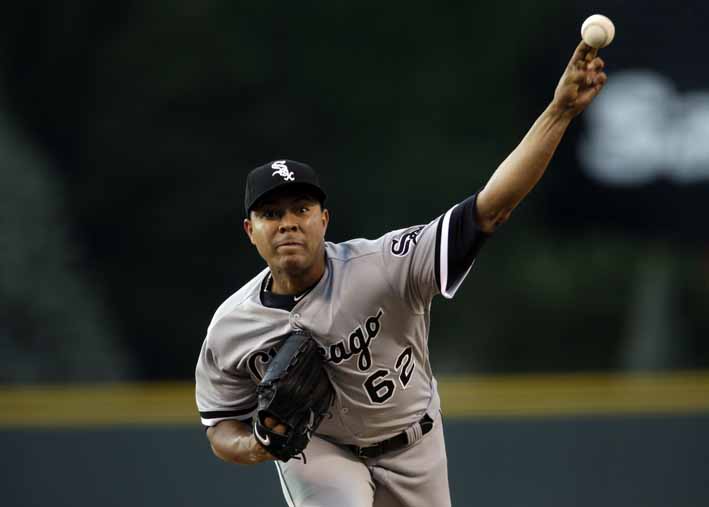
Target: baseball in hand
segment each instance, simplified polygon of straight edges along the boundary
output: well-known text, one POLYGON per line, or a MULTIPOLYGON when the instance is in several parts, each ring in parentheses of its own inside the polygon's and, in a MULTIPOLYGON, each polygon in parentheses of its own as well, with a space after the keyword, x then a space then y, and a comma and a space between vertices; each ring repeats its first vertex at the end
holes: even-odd
POLYGON ((581 29, 581 35, 584 42, 594 48, 602 48, 607 46, 613 41, 615 33, 615 28, 613 22, 606 16, 599 14, 594 14, 586 19, 583 23, 581 29))

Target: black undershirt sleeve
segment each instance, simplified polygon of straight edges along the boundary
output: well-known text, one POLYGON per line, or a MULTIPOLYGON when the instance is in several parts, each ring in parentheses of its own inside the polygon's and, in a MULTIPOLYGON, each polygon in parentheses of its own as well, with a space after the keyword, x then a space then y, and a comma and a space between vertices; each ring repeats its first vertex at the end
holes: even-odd
POLYGON ((448 227, 447 238, 440 236, 440 241, 448 241, 447 269, 448 273, 446 287, 441 289, 446 291, 452 287, 456 286, 469 269, 489 235, 481 230, 476 220, 476 207, 477 193, 462 201, 452 210, 448 227))

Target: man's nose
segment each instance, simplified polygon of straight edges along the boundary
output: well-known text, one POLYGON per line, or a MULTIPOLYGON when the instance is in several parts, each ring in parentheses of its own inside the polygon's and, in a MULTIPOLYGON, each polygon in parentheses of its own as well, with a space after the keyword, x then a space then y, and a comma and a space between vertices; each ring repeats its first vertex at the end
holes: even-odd
POLYGON ((293 232, 298 230, 298 222, 295 216, 291 213, 285 213, 282 218, 279 225, 279 232, 285 233, 286 232, 293 232))

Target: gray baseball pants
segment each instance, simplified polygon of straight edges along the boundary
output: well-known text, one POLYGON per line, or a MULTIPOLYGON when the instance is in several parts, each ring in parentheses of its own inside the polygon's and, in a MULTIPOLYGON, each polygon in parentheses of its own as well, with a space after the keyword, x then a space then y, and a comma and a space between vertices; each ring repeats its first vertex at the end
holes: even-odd
POLYGON ((292 459, 288 463, 276 462, 279 476, 286 501, 290 507, 450 507, 451 503, 448 482, 447 463, 441 415, 437 414, 431 431, 416 442, 401 450, 389 453, 373 459, 360 459, 349 450, 315 436, 306 449, 307 463, 292 459))

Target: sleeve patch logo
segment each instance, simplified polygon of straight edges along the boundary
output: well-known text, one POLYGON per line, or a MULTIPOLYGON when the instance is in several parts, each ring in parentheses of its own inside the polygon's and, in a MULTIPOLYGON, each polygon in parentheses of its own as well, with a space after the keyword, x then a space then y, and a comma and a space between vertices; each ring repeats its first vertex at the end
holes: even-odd
POLYGON ((394 256, 400 257, 404 257, 411 251, 412 245, 416 246, 418 240, 418 236, 424 227, 421 226, 404 234, 399 238, 394 239, 392 243, 391 251, 394 256))

